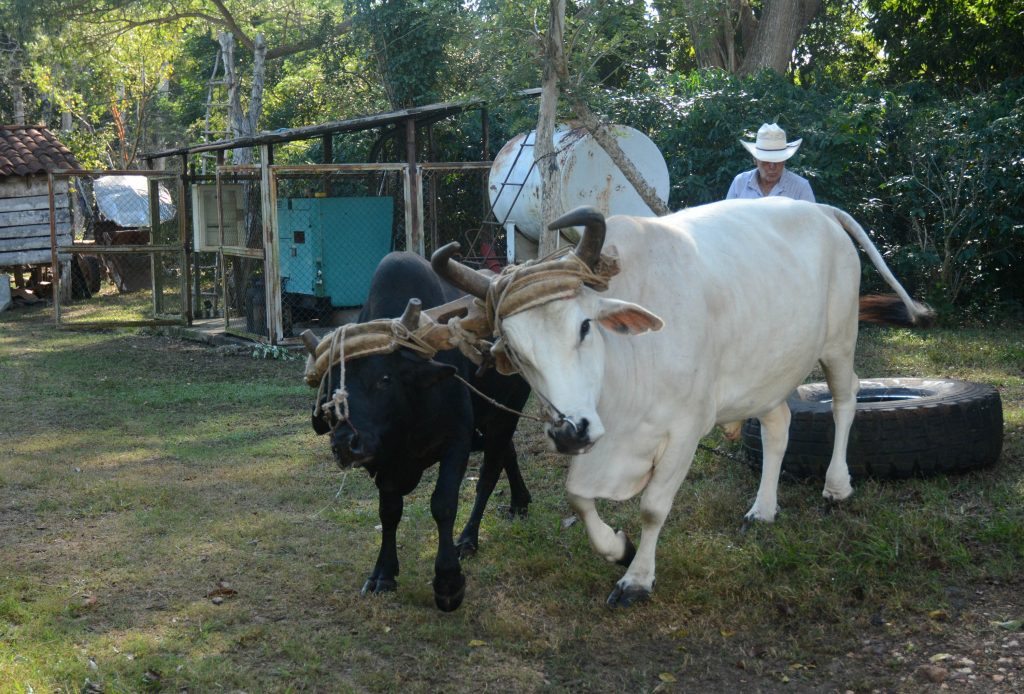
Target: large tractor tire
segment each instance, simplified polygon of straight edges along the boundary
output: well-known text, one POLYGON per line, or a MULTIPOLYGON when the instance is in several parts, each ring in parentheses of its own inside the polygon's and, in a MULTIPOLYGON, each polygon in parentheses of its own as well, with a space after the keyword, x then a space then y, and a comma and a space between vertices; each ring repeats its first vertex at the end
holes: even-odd
MULTIPOLYGON (((903 478, 969 471, 996 463, 1001 450, 1003 431, 1001 399, 997 390, 991 386, 958 380, 903 378, 862 379, 847 454, 848 464, 852 477, 903 478)), ((799 386, 787 400, 792 413, 789 438, 782 469, 798 477, 823 478, 831 458, 834 436, 830 391, 824 382, 799 386)), ((744 423, 742 435, 747 462, 760 469, 762 452, 759 422, 755 419, 744 423)))

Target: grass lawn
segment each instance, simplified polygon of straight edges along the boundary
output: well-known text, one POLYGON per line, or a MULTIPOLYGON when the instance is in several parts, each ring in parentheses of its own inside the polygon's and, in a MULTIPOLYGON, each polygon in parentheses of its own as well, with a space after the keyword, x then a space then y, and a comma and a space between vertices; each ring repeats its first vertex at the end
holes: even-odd
MULTIPOLYGON (((508 522, 499 511, 507 497, 496 495, 484 519, 479 555, 466 561, 467 597, 460 610, 447 615, 435 609, 430 585, 436 541, 429 506, 431 475, 407 501, 399 536, 402 569, 398 594, 363 599, 358 590, 373 567, 379 539, 375 488, 363 472, 341 473, 308 424, 312 392, 302 383, 302 362, 262 360, 133 330, 84 332, 54 329, 50 312, 40 308, 0 313, 0 692, 373 692, 934 691, 941 680, 956 692, 1020 691, 1024 683, 1024 327, 924 331, 863 329, 857 367, 859 375, 953 377, 993 384, 1002 394, 1006 439, 998 465, 967 475, 895 482, 855 480, 855 496, 833 510, 821 500, 819 483, 783 481, 778 522, 741 533, 741 521, 755 494, 758 476, 745 465, 701 451, 658 543, 658 582, 651 602, 626 611, 609 611, 603 601, 623 570, 595 557, 561 490, 567 461, 547 450, 538 424, 524 420, 517 438, 522 468, 534 499, 528 519, 508 522)), ((600 506, 605 517, 637 538, 639 525, 636 501, 600 506)), ((460 519, 467 518, 474 489, 475 458, 461 496, 460 519)))

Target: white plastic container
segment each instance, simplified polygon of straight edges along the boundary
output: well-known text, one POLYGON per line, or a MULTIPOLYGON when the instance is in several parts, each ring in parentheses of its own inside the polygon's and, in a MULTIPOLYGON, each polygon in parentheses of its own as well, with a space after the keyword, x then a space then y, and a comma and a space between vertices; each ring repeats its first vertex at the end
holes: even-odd
MULTIPOLYGON (((607 215, 620 214, 656 216, 603 149, 586 129, 558 125, 553 137, 561 179, 562 210, 566 212, 581 205, 592 205, 607 215)), ((517 230, 532 241, 539 240, 542 215, 540 171, 534 165, 535 130, 517 136, 505 144, 496 156, 490 170, 488 184, 491 203, 496 219, 503 224, 514 224, 517 230)), ((655 144, 641 132, 628 126, 613 124, 610 128, 624 154, 633 163, 662 201, 667 201, 669 192, 669 176, 666 162, 655 144)))

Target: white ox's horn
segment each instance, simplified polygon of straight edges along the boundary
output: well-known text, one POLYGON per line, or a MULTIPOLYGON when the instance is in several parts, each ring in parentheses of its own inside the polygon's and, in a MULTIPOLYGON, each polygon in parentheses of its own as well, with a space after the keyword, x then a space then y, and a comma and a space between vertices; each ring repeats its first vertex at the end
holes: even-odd
POLYGON ((548 229, 555 230, 572 226, 584 226, 584 231, 574 251, 575 255, 587 265, 592 270, 596 269, 605 238, 606 228, 604 215, 597 208, 590 206, 583 206, 574 209, 549 224, 548 229))
POLYGON ((436 274, 454 286, 471 295, 481 299, 485 298, 491 283, 490 278, 454 260, 452 256, 460 250, 459 242, 452 242, 434 251, 431 260, 431 264, 436 274))

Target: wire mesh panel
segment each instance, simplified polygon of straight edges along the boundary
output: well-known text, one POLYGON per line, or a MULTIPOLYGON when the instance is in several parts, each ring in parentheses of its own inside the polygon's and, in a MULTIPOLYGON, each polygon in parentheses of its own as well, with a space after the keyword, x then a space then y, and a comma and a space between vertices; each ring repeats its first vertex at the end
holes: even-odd
POLYGON ((436 249, 452 241, 460 242, 462 261, 475 267, 485 267, 497 271, 505 264, 505 243, 503 230, 493 219, 487 194, 487 180, 490 162, 472 162, 459 164, 426 164, 422 166, 426 249, 428 257, 436 249))
POLYGON ((139 324, 182 323, 187 317, 186 297, 182 289, 187 276, 183 240, 185 206, 182 197, 179 177, 171 173, 147 171, 82 172, 53 175, 53 203, 56 208, 66 190, 71 221, 71 237, 64 242, 58 233, 53 266, 57 268, 57 289, 53 296, 56 323, 70 327, 139 324))
POLYGON ((263 191, 258 167, 248 166, 221 166, 214 177, 194 177, 190 190, 192 213, 192 280, 190 288, 193 310, 193 322, 218 321, 229 331, 242 333, 259 338, 269 338, 265 299, 254 304, 250 299, 257 288, 262 292, 265 273, 262 201, 263 191), (255 316, 252 311, 260 311, 261 315, 255 316))
POLYGON ((405 202, 404 166, 378 164, 296 167, 275 167, 276 212, 282 319, 285 336, 296 335, 308 327, 331 326, 350 321, 366 299, 371 278, 380 260, 391 250, 405 248, 405 202))

